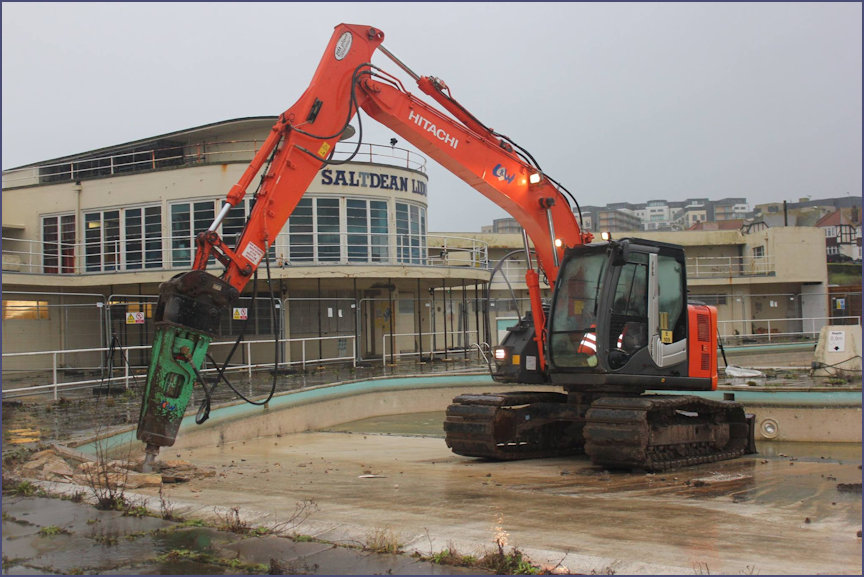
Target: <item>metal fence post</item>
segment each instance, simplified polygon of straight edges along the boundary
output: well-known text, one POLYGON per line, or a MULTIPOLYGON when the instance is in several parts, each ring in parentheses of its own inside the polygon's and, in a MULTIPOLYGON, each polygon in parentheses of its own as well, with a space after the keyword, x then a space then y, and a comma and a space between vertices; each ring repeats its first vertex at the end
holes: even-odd
POLYGON ((247 366, 247 371, 248 377, 251 382, 252 374, 252 369, 251 346, 251 342, 246 342, 247 366))
POLYGON ((54 401, 58 400, 58 389, 57 366, 57 353, 56 351, 52 353, 52 370, 54 389, 54 401))

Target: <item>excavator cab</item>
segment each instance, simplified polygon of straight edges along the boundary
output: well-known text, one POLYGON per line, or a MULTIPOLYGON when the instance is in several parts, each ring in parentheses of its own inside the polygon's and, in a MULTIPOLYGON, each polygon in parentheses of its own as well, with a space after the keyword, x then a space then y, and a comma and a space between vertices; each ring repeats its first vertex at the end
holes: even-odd
MULTIPOLYGON (((638 239, 623 239, 607 243, 583 245, 569 250, 565 256, 556 286, 548 324, 548 358, 553 382, 573 381, 573 375, 585 373, 595 376, 584 379, 589 383, 609 385, 627 385, 636 388, 656 388, 662 378, 686 379, 687 389, 712 389, 711 374, 690 374, 687 290, 684 251, 678 246, 638 239)), ((683 387, 685 380, 676 384, 683 387)))
POLYGON ((627 392, 640 392, 648 389, 667 388, 690 390, 712 390, 716 385, 716 343, 713 339, 712 314, 716 324, 716 313, 711 307, 688 305, 684 250, 677 246, 648 240, 628 238, 622 240, 582 245, 568 249, 561 265, 546 323, 545 345, 546 371, 537 364, 537 344, 531 315, 526 315, 494 350, 495 364, 493 376, 498 382, 547 383, 563 384, 568 390, 588 389, 599 385, 620 387, 627 392))

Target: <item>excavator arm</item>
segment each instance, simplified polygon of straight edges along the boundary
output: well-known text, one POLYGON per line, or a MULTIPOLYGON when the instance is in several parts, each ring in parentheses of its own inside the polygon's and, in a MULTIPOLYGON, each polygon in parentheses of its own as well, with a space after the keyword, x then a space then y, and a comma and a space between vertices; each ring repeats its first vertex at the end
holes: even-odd
MULTIPOLYGON (((340 24, 335 31, 308 88, 291 108, 283 112, 236 185, 228 193, 225 204, 210 228, 197 236, 194 269, 162 284, 155 314, 156 334, 138 428, 138 438, 146 443, 148 458, 153 459, 161 446, 172 446, 210 342, 218 328, 219 314, 242 292, 319 170, 331 159, 335 146, 360 108, 374 119, 393 130, 512 215, 520 223, 533 243, 539 264, 550 285, 554 285, 565 249, 590 242, 592 235, 582 232, 565 197, 528 154, 483 124, 451 97, 445 84, 436 78, 418 76, 381 46, 384 36, 380 30, 367 26, 340 24), (216 230, 232 208, 241 202, 255 178, 260 178, 253 209, 234 249, 224 245, 216 230), (407 92, 398 79, 370 64, 374 52, 379 49, 417 80, 420 89, 442 105, 456 120, 407 92), (205 271, 212 256, 226 268, 219 279, 205 271)), ((530 266, 526 278, 529 289, 541 370, 545 367, 542 342, 546 322, 540 301, 539 275, 530 266)))

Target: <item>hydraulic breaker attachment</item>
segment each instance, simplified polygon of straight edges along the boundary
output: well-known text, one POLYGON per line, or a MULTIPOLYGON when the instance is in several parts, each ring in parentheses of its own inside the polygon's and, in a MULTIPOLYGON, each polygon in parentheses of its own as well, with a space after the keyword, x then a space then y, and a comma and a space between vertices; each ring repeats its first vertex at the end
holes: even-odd
POLYGON ((160 297, 154 316, 156 331, 137 431, 137 438, 146 444, 144 468, 149 468, 158 454, 160 447, 173 445, 209 346, 218 329, 220 314, 238 295, 237 290, 221 280, 203 271, 193 271, 171 279, 160 287, 160 297))

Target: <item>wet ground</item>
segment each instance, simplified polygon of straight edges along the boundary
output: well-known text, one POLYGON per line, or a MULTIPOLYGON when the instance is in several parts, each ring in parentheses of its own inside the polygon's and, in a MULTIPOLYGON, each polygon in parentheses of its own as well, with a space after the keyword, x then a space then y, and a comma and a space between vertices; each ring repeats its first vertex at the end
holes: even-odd
POLYGON ((406 549, 432 553, 452 546, 468 553, 494 545, 497 534, 506 533, 508 541, 542 563, 563 565, 578 573, 680 574, 684 573, 861 574, 861 444, 760 443, 760 454, 724 463, 698 466, 683 472, 660 474, 608 473, 580 457, 496 464, 452 455, 440 437, 440 412, 361 421, 324 432, 300 434, 182 452, 181 458, 216 471, 215 477, 172 488, 171 498, 214 504, 229 500, 268 519, 286 515, 296 503, 314 499, 321 507, 299 530, 333 542, 355 542, 373 530, 392 530, 406 549))
MULTIPOLYGON (((58 441, 66 443, 91 438, 96 428, 104 430, 137 424, 146 379, 144 375, 136 375, 130 382, 128 390, 122 383, 74 389, 62 389, 56 401, 51 390, 43 390, 38 394, 19 394, 3 396, 2 425, 4 451, 17 445, 58 441)), ((234 386, 242 395, 259 400, 268 395, 271 389, 277 394, 319 385, 380 377, 406 375, 430 375, 472 373, 479 374, 487 371, 474 358, 464 359, 460 355, 448 361, 422 362, 403 362, 396 365, 384 365, 380 362, 357 365, 329 365, 321 367, 310 367, 306 370, 286 371, 277 376, 274 383, 273 375, 266 371, 253 375, 251 379, 243 372, 228 373, 228 377, 234 386)), ((222 382, 211 393, 213 406, 239 399, 236 393, 222 382)), ((200 387, 194 387, 189 406, 193 411, 205 399, 200 387)), ((25 380, 14 384, 15 389, 26 385, 25 380)))
POLYGON ((140 517, 129 516, 117 511, 96 510, 92 505, 53 498, 14 496, 6 495, 3 501, 3 574, 16 575, 68 574, 147 575, 296 574, 390 574, 423 575, 477 573, 479 571, 440 565, 405 555, 383 554, 314 541, 297 541, 273 535, 246 534, 144 516, 140 517))
MULTIPOLYGON (((383 536, 406 552, 432 556, 448 549, 477 556, 504 543, 526 553, 535 563, 583 574, 861 574, 861 444, 759 443, 759 455, 667 474, 609 473, 578 457, 509 463, 485 462, 453 455, 443 442, 443 413, 435 412, 363 420, 320 431, 161 454, 162 459, 180 458, 213 475, 163 487, 163 497, 185 519, 207 519, 212 526, 236 508, 252 526, 291 526, 292 534, 303 536, 299 544, 274 537, 245 536, 147 518, 136 521, 81 504, 6 496, 3 503, 4 573, 202 574, 270 572, 272 557, 280 570, 297 573, 458 573, 461 569, 419 564, 410 556, 383 557, 358 548, 383 536), (39 535, 41 531, 71 517, 68 533, 39 535), (309 508, 311 514, 295 524, 297 508, 309 508)), ((37 397, 3 405, 4 452, 50 440, 66 441, 91 435, 98 426, 135 424, 140 403, 139 393, 96 397, 85 391, 60 403, 37 397)), ((770 377, 774 384, 806 389, 818 385, 797 374, 770 377)), ((133 495, 157 503, 160 498, 156 489, 139 489, 133 495)), ((250 384, 248 394, 267 393, 268 380, 250 384)), ((333 375, 311 374, 308 383, 332 382, 333 375)), ((294 377, 279 386, 299 388, 308 385, 294 377)), ((730 386, 751 387, 746 381, 730 386)))

